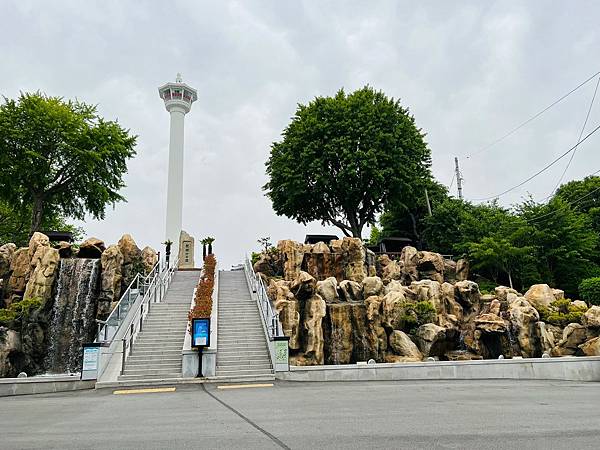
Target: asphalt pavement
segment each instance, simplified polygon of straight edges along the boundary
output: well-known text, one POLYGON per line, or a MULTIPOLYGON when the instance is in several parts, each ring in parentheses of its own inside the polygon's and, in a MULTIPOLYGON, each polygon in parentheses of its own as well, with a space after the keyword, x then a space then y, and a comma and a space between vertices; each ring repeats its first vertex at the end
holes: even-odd
POLYGON ((115 395, 114 389, 0 398, 0 449, 7 449, 268 449, 272 448, 311 449, 331 448, 342 449, 392 448, 403 449, 600 449, 600 383, 588 383, 497 380, 493 381, 469 381, 305 383, 277 382, 272 386, 220 390, 216 384, 177 386, 175 392, 155 392, 115 395))

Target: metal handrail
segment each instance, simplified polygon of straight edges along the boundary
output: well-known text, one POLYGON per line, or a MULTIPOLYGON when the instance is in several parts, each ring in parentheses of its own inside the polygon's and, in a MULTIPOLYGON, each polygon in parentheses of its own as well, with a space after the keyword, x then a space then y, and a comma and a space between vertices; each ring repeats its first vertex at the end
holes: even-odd
POLYGON ((249 285, 257 296, 261 318, 267 330, 269 339, 271 340, 275 337, 283 336, 283 331, 278 314, 274 309, 268 296, 263 280, 260 276, 254 272, 250 259, 247 256, 244 265, 244 271, 249 285))
POLYGON ((131 354, 134 342, 139 332, 143 331, 143 322, 150 310, 151 303, 159 303, 166 292, 177 269, 179 260, 177 259, 172 266, 167 268, 161 273, 157 271, 155 275, 147 286, 144 296, 142 300, 127 324, 125 333, 122 338, 122 356, 120 373, 123 374, 127 357, 131 354))

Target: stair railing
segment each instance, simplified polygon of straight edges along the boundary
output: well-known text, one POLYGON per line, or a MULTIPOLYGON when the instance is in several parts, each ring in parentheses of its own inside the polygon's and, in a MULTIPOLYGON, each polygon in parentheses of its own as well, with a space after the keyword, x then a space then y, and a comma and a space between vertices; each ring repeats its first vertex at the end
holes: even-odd
POLYGON ((126 358, 130 354, 132 346, 138 333, 142 330, 144 320, 150 310, 151 304, 161 302, 171 282, 178 265, 178 259, 172 266, 168 267, 159 261, 146 276, 138 274, 133 279, 108 317, 106 321, 99 322, 99 327, 95 342, 106 348, 100 360, 97 376, 101 376, 110 363, 113 355, 118 352, 118 347, 121 347, 122 353, 120 365, 122 373, 126 358), (134 311, 132 309, 141 295, 142 299, 137 305, 134 311), (122 345, 118 346, 119 341, 115 342, 115 338, 122 341, 122 345))
POLYGON ((259 309, 262 322, 263 330, 267 339, 268 349, 272 367, 274 371, 285 371, 289 370, 288 358, 289 350, 289 338, 285 337, 278 314, 274 309, 269 298, 264 282, 260 274, 255 273, 249 258, 245 258, 244 269, 249 289, 250 288, 252 297, 256 300, 259 309), (282 360, 285 361, 282 365, 282 360))
POLYGON ((122 338, 122 351, 121 368, 120 373, 123 375, 127 358, 131 354, 133 346, 138 334, 143 330, 143 322, 150 310, 152 303, 157 303, 161 302, 172 280, 174 274, 178 266, 178 258, 173 265, 162 272, 156 271, 155 275, 146 286, 144 297, 137 307, 134 314, 129 319, 125 329, 125 333, 122 338))

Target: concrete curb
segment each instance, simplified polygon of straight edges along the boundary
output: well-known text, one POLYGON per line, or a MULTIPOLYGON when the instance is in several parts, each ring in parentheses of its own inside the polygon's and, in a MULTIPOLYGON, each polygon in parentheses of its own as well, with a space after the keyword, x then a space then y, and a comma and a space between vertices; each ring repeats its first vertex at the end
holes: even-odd
POLYGON ((560 358, 544 358, 462 361, 435 361, 429 362, 362 365, 314 366, 291 366, 289 372, 278 372, 275 377, 280 380, 307 382, 342 381, 385 381, 408 380, 459 380, 504 379, 535 380, 596 381, 600 381, 600 357, 564 357, 560 358))
POLYGON ((63 376, 61 377, 42 377, 20 378, 10 378, 0 379, 0 397, 23 395, 53 393, 74 391, 78 390, 93 389, 97 380, 88 380, 82 381, 77 377, 63 376))

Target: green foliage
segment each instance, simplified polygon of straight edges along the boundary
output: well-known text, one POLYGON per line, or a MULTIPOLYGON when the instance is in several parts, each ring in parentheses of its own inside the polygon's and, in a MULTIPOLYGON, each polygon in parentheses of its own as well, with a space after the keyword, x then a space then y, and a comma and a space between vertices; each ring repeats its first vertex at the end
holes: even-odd
MULTIPOLYGON (((31 209, 27 208, 23 211, 16 210, 0 199, 0 245, 10 242, 15 243, 18 247, 27 246, 29 239, 29 231, 31 220, 31 209)), ((44 215, 39 229, 46 231, 65 231, 73 233, 74 240, 80 240, 83 236, 84 232, 82 228, 67 223, 65 218, 55 211, 49 211, 44 215)))
POLYGON ((364 226, 375 221, 377 215, 387 203, 411 203, 430 176, 430 152, 424 140, 424 136, 407 109, 397 101, 368 86, 347 95, 342 89, 333 97, 317 97, 307 105, 300 104, 291 122, 283 132, 283 140, 272 144, 270 156, 266 164, 269 180, 264 187, 276 213, 290 217, 303 224, 316 220, 336 226, 346 235, 360 237, 364 226))
POLYGON ((27 319, 31 312, 41 307, 43 302, 41 298, 27 298, 29 299, 24 299, 18 302, 13 303, 7 308, 0 309, 0 324, 8 326, 13 324, 17 321, 22 321, 27 319))
POLYGON ((582 299, 589 304, 594 305, 600 306, 600 277, 595 277, 582 280, 579 286, 579 292, 582 299))
POLYGON ((97 107, 77 101, 66 101, 58 97, 51 97, 38 93, 24 93, 16 100, 5 98, 0 110, 0 198, 15 211, 29 211, 31 215, 30 232, 40 230, 44 218, 51 212, 59 217, 70 217, 83 220, 87 212, 97 219, 104 218, 106 205, 125 200, 118 192, 124 186, 123 175, 127 172, 126 161, 135 155, 136 137, 131 135, 116 122, 106 121, 97 115, 97 107))
POLYGON ((251 257, 251 262, 254 267, 254 265, 261 257, 262 253, 263 252, 252 252, 251 257))
POLYGON ((559 299, 561 300, 556 300, 551 303, 549 308, 541 307, 537 308, 540 315, 540 320, 558 326, 563 327, 571 323, 581 323, 581 318, 588 308, 585 306, 577 306, 571 305, 571 300, 567 299, 559 299))
POLYGON ((421 325, 434 322, 436 318, 436 311, 433 305, 427 301, 421 301, 416 303, 410 302, 405 305, 404 314, 400 317, 400 321, 403 325, 402 327, 406 332, 410 333, 416 330, 421 325))

